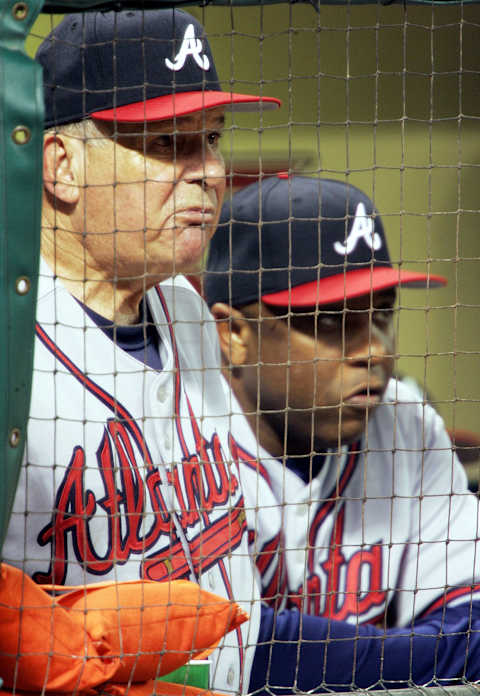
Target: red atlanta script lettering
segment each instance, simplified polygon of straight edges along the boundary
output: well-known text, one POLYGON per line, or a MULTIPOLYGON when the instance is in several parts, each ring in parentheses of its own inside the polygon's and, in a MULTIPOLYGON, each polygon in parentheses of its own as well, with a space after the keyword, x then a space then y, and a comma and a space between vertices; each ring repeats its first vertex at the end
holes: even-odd
POLYGON ((373 607, 383 606, 386 599, 386 592, 381 589, 382 571, 382 548, 380 543, 358 550, 347 560, 342 550, 344 527, 345 507, 343 506, 336 519, 330 541, 328 557, 321 565, 326 577, 326 583, 311 567, 309 576, 305 584, 300 586, 295 594, 290 595, 290 602, 304 612, 336 620, 346 620, 351 616, 359 617, 365 614, 373 607), (365 589, 365 582, 361 582, 368 575, 369 588, 365 589))
MULTIPOLYGON (((38 537, 38 543, 43 546, 50 544, 52 548, 52 559, 48 573, 35 573, 36 582, 64 584, 68 567, 69 539, 77 560, 87 572, 97 575, 108 574, 116 564, 125 563, 132 554, 146 554, 153 546, 161 548, 155 558, 178 544, 175 528, 160 489, 160 472, 136 453, 128 425, 112 420, 107 422, 97 453, 97 465, 103 483, 104 495, 98 498, 89 488, 84 448, 76 446, 57 492, 55 510, 50 523, 43 528, 38 537), (150 527, 145 530, 145 497, 150 502, 150 527), (105 551, 102 556, 98 549, 99 543, 105 551), (142 460, 140 469, 137 458, 142 460)), ((213 435, 211 442, 205 440, 198 429, 194 429, 197 452, 185 458, 182 465, 175 467, 169 478, 182 510, 179 518, 183 528, 192 527, 201 520, 210 525, 208 514, 217 506, 225 506, 231 496, 238 488, 238 479, 228 470, 217 433, 213 435)), ((140 451, 147 452, 146 444, 139 442, 140 451)), ((217 545, 219 554, 224 555, 219 539, 217 545)))

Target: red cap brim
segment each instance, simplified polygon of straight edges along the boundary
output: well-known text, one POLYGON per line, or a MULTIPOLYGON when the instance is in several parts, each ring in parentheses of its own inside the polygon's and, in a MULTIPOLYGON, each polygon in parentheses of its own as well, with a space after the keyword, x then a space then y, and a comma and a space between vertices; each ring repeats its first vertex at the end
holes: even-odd
POLYGON ((410 271, 402 271, 387 267, 375 267, 374 269, 366 268, 339 274, 286 289, 278 292, 262 295, 262 301, 266 304, 276 306, 308 307, 342 302, 346 298, 353 298, 397 286, 406 286, 412 288, 433 288, 447 285, 447 280, 444 276, 426 274, 410 271))
POLYGON ((278 108, 281 104, 281 100, 271 97, 263 97, 219 91, 196 91, 192 92, 181 92, 171 95, 162 96, 92 113, 91 118, 99 120, 131 123, 164 120, 183 116, 203 110, 223 106, 232 111, 257 111, 261 109, 268 110, 278 108))

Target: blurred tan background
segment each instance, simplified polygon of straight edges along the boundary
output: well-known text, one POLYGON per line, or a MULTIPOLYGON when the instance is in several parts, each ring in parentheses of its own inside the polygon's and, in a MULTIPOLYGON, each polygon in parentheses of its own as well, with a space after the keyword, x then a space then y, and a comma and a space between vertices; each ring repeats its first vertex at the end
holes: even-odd
MULTIPOLYGON (((433 6, 321 6, 318 14, 311 6, 279 4, 261 7, 230 8, 186 8, 200 18, 206 27, 225 89, 279 96, 285 105, 277 113, 267 112, 262 116, 238 115, 231 119, 222 144, 230 171, 248 178, 262 172, 281 169, 348 180, 370 194, 384 219, 393 260, 410 268, 448 275, 449 287, 435 291, 403 290, 400 295, 398 370, 412 376, 428 389, 449 428, 465 428, 480 434, 480 77, 480 5, 433 6)), ((43 15, 37 22, 26 49, 32 53, 54 20, 43 15)))

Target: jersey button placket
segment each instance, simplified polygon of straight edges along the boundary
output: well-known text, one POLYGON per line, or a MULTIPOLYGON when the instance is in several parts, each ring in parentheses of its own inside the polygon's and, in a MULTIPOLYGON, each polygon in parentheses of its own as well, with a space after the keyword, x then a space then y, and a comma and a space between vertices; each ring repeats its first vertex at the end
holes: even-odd
POLYGON ((158 386, 156 393, 156 397, 158 401, 159 402, 163 404, 167 400, 168 394, 167 387, 163 384, 162 384, 158 386))
POLYGON ((151 430, 155 440, 158 444, 160 455, 169 463, 172 458, 172 415, 173 383, 171 378, 167 375, 161 374, 152 386, 150 392, 150 403, 152 419, 151 430))

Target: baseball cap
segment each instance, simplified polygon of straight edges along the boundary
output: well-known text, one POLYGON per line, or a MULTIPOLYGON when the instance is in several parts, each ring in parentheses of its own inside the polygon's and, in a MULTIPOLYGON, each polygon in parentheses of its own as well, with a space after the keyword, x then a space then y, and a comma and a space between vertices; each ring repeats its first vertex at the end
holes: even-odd
POLYGON ((268 305, 286 307, 307 307, 333 303, 396 286, 421 288, 445 285, 447 281, 441 276, 394 268, 391 263, 382 221, 369 198, 358 188, 337 180, 296 176, 289 178, 281 177, 270 178, 242 189, 224 204, 218 228, 210 244, 204 283, 204 294, 209 305, 219 302, 240 306, 260 300, 268 305))
POLYGON ((237 110, 250 110, 276 108, 281 104, 276 98, 224 92, 221 88, 210 47, 201 24, 191 15, 181 10, 168 8, 153 10, 98 11, 67 15, 42 43, 35 56, 44 71, 45 127, 78 121, 88 116, 102 121, 140 122, 180 117, 200 110, 221 106, 237 110))

